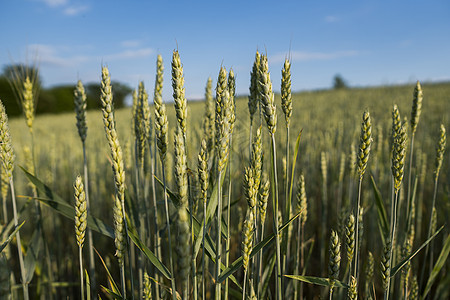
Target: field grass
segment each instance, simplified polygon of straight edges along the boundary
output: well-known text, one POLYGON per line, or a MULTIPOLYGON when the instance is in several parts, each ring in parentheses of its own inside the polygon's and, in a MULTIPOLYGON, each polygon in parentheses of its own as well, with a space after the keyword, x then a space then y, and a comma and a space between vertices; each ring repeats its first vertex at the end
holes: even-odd
MULTIPOLYGON (((409 85, 301 92, 292 94, 293 111, 290 124, 289 165, 286 173, 286 128, 279 94, 275 96, 277 118, 276 151, 279 214, 274 217, 271 192, 264 232, 266 238, 274 233, 274 219, 279 220, 279 227, 298 214, 296 198, 298 177, 304 175, 308 209, 303 241, 298 244, 297 218, 280 232, 281 254, 280 269, 281 275, 307 275, 297 280, 284 276, 276 283, 276 244, 271 242, 250 259, 246 284, 247 297, 294 299, 300 292, 307 300, 327 297, 330 283, 328 269, 331 231, 335 230, 341 244, 341 262, 332 296, 337 299, 347 297, 347 284, 358 282, 357 291, 360 298, 384 297, 380 269, 385 239, 380 232, 381 221, 374 188, 375 183, 389 223, 391 202, 391 147, 392 107, 397 104, 402 119, 410 120, 415 83, 409 85), (356 275, 348 266, 345 243, 345 223, 357 196, 358 178, 351 173, 351 151, 359 152, 361 124, 364 111, 370 111, 372 130, 372 144, 366 172, 362 180, 359 249, 355 249, 359 263, 356 275), (296 262, 300 259, 297 244, 303 247, 305 268, 296 273, 296 262), (297 160, 294 167, 295 141, 301 131, 297 160), (369 251, 374 255, 373 281, 370 276, 369 251), (289 216, 286 209, 291 184, 293 188, 289 216), (262 270, 258 270, 260 253, 262 270), (349 274, 357 278, 353 282, 349 274)), ((111 274, 110 278, 99 257, 95 256, 95 274, 89 273, 90 281, 97 284, 90 289, 93 296, 112 297, 113 293, 139 298, 144 288, 155 298, 169 298, 171 283, 144 252, 152 251, 165 268, 169 268, 167 229, 165 224, 163 187, 158 182, 152 183, 151 160, 155 163, 155 177, 162 181, 161 164, 153 141, 151 158, 147 147, 143 173, 139 175, 135 166, 135 141, 132 109, 126 108, 115 111, 117 134, 122 148, 126 178, 126 209, 130 224, 146 247, 133 242, 125 261, 126 284, 121 288, 113 238, 94 232, 94 245, 111 274), (153 189, 157 206, 157 221, 162 244, 154 244, 153 189), (145 221, 139 218, 140 207, 145 207, 145 221), (154 280, 144 280, 142 269, 154 280), (136 176, 141 176, 141 184, 136 184, 136 176)), ((29 203, 19 217, 27 223, 20 229, 24 253, 30 257, 32 250, 40 249, 35 259, 28 258, 27 271, 33 274, 29 287, 31 298, 76 299, 80 297, 80 276, 78 260, 78 249, 73 220, 63 216, 61 207, 53 208, 42 203, 42 228, 45 235, 45 243, 36 242, 36 218, 33 195, 33 185, 19 166, 29 170, 33 164, 29 132, 23 117, 8 120, 17 161, 13 179, 20 208, 29 203)), ((427 241, 434 189, 436 146, 439 140, 440 125, 450 129, 450 83, 423 84, 422 112, 415 136, 412 169, 412 186, 417 177, 417 189, 412 191, 414 233, 411 237, 407 220, 412 208, 407 205, 408 162, 399 196, 397 242, 393 252, 393 267, 427 241), (411 249, 402 251, 403 242, 409 237, 412 241, 411 249)), ((75 203, 73 185, 77 175, 83 175, 83 151, 75 121, 75 113, 54 115, 38 115, 34 120, 35 176, 73 208, 75 203)), ((225 251, 226 239, 230 239, 229 257, 230 265, 241 257, 242 233, 248 205, 244 181, 245 167, 250 165, 249 136, 250 124, 247 96, 237 96, 236 101, 236 115, 228 163, 229 173, 224 172, 223 195, 222 257, 225 251), (228 210, 230 213, 230 235, 226 236, 228 210)), ((434 260, 431 265, 423 250, 411 260, 408 274, 392 276, 391 299, 416 299, 424 293, 433 266, 443 256, 444 261, 429 294, 434 299, 448 299, 449 265, 447 259, 450 186, 450 151, 445 151, 440 172, 435 206, 437 214, 436 229, 446 225, 427 250, 434 260), (416 276, 419 286, 416 292, 413 281, 416 276), (426 270, 420 283, 422 267, 426 270), (409 289, 403 290, 404 281, 409 289)), ((90 213, 112 228, 115 185, 110 155, 100 111, 88 111, 86 149, 88 161, 90 213)), ((189 211, 199 223, 192 232, 194 240, 203 238, 199 233, 204 216, 197 180, 197 159, 203 135, 202 124, 206 102, 188 102, 185 139, 189 185, 189 211)), ((206 284, 205 299, 217 298, 214 281, 225 274, 216 274, 215 260, 210 259, 211 253, 216 253, 217 216, 215 212, 208 223, 207 238, 211 240, 203 274, 201 246, 191 265, 196 267, 196 276, 190 275, 188 292, 182 290, 177 263, 174 271, 178 295, 191 299, 202 298, 202 283, 206 284), (191 286, 195 276, 197 287, 191 286)), ((169 125, 165 180, 171 193, 169 209, 172 231, 172 245, 178 246, 177 180, 175 172, 174 136, 177 120, 172 99, 165 99, 169 125)), ((0 291, 0 298, 11 293, 15 299, 22 298, 16 243, 14 239, 4 251, 12 281, 8 288, 0 291)), ((218 287, 232 299, 243 299, 244 271, 240 266, 218 287)), ((271 174, 271 140, 264 118, 257 112, 254 119, 253 136, 262 121, 263 172, 271 174)), ((213 149, 210 153, 208 203, 212 202, 218 182, 213 149)), ((262 241, 257 217, 253 247, 262 241)), ((12 204, 7 197, 8 223, 12 220, 12 204)), ((85 241, 84 268, 89 271, 87 245, 85 241)), ((50 193, 38 189, 38 198, 49 199, 50 193)), ((191 240, 185 247, 190 254, 195 243, 191 240)), ((408 139, 405 160, 409 162, 410 144, 408 139)), ((149 109, 154 123, 154 105, 149 109)), ((174 259, 181 255, 173 251, 174 259)))

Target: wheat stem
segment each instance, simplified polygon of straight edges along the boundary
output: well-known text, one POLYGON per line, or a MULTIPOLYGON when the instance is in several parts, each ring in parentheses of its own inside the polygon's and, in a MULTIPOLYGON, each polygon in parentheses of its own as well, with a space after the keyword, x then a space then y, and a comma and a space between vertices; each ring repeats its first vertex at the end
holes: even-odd
POLYGON ((172 276, 171 280, 172 294, 172 300, 176 300, 176 288, 174 270, 173 263, 172 250, 171 233, 170 224, 169 211, 167 195, 166 177, 165 174, 164 160, 162 159, 161 158, 162 166, 163 183, 164 187, 164 197, 165 211, 166 221, 168 244, 169 250, 168 248, 169 254, 169 265, 172 276))
MULTIPOLYGON (((15 159, 15 155, 12 146, 7 114, 2 102, 0 100, 0 158, 2 162, 3 166, 5 170, 5 174, 1 174, 8 178, 11 192, 11 196, 13 207, 13 214, 14 224, 16 227, 19 225, 17 211, 17 207, 14 187, 13 176, 13 172, 15 159)), ((19 261, 24 298, 25 300, 29 300, 28 283, 26 279, 27 275, 24 264, 21 241, 20 234, 17 230, 16 236, 19 261)))

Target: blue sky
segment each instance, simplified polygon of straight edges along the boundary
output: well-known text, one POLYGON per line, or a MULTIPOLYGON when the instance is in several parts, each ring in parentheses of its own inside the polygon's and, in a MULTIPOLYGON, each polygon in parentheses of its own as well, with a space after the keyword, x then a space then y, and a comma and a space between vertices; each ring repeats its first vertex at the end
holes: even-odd
POLYGON ((274 90, 279 91, 282 65, 285 57, 290 54, 292 65, 292 89, 296 91, 331 87, 334 74, 339 73, 353 86, 389 84, 450 80, 450 1, 281 1, 247 1, 243 0, 209 1, 40 0, 3 0, 0 5, 0 65, 38 60, 44 85, 73 84, 79 79, 85 82, 100 81, 101 64, 107 64, 114 79, 136 87, 140 80, 144 81, 151 94, 153 90, 157 54, 162 54, 165 67, 164 98, 171 101, 170 66, 172 51, 178 47, 184 68, 186 94, 188 98, 202 98, 206 81, 210 75, 215 81, 221 65, 234 70, 237 78, 237 94, 248 94, 250 69, 257 49, 268 54, 274 90))

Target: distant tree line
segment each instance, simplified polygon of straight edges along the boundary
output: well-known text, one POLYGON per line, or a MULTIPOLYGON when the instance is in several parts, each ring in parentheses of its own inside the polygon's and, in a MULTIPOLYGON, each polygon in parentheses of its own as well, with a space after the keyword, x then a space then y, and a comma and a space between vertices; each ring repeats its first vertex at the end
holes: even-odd
MULTIPOLYGON (((9 116, 16 116, 22 113, 18 96, 17 87, 23 88, 23 82, 19 82, 28 76, 36 76, 34 81, 38 89, 38 96, 36 110, 36 114, 49 113, 60 113, 74 110, 73 97, 73 93, 77 82, 70 85, 63 85, 47 88, 43 88, 41 79, 36 68, 22 65, 8 65, 3 68, 3 72, 0 75, 0 99, 3 103, 9 116)), ((101 107, 100 96, 100 82, 96 83, 84 83, 83 81, 87 96, 87 109, 98 109, 101 107)), ((132 90, 129 86, 113 80, 112 86, 114 97, 115 108, 120 108, 125 106, 125 98, 131 94, 132 90)))

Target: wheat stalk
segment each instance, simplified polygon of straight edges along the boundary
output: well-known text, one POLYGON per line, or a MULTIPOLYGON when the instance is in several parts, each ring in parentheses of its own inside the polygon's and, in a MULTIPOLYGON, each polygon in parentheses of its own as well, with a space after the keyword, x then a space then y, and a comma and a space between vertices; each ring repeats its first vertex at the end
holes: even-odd
POLYGON ((271 136, 271 172, 273 208, 274 229, 276 246, 276 294, 278 300, 282 299, 282 290, 281 256, 280 243, 279 224, 277 216, 279 211, 278 206, 278 188, 276 158, 276 148, 275 135, 277 119, 276 108, 274 101, 274 95, 268 67, 268 61, 267 56, 263 55, 261 58, 258 80, 259 80, 258 89, 260 94, 263 114, 265 118, 269 132, 271 136))
POLYGON ((414 147, 414 142, 415 134, 419 120, 421 112, 422 105, 423 95, 422 89, 419 81, 417 81, 416 86, 414 90, 413 97, 413 101, 411 113, 411 118, 410 122, 411 128, 411 135, 410 152, 408 174, 408 189, 407 193, 406 204, 407 226, 409 226, 410 220, 410 203, 412 200, 410 195, 411 193, 411 184, 412 170, 412 166, 414 147))
POLYGON ((252 135, 253 129, 253 123, 254 115, 257 111, 259 99, 259 80, 258 80, 260 64, 261 56, 258 51, 256 51, 255 58, 250 75, 250 83, 248 101, 248 105, 250 118, 249 141, 249 157, 251 154, 252 135))
MULTIPOLYGON (((404 122, 401 127, 396 131, 393 144, 392 166, 391 166, 393 178, 394 196, 392 200, 391 211, 390 234, 389 240, 392 244, 390 252, 395 246, 395 235, 397 219, 397 205, 399 198, 399 191, 402 183, 404 171, 404 164, 406 149, 406 125, 404 122)), ((389 299, 390 280, 390 276, 387 279, 387 287, 385 290, 385 299, 389 299)), ((389 264, 389 269, 393 268, 392 267, 392 253, 388 256, 390 257, 389 264)), ((395 116, 393 115, 393 116, 395 120, 395 116)))
POLYGON ((125 274, 124 265, 124 256, 127 245, 127 226, 125 216, 125 205, 124 201, 125 191, 125 174, 122 153, 115 126, 115 122, 111 83, 108 67, 102 67, 101 97, 103 120, 106 136, 111 150, 112 166, 114 177, 116 190, 116 194, 114 198, 114 221, 116 254, 121 271, 121 276, 122 290, 124 297, 126 294, 125 274))
MULTIPOLYGON (((87 102, 87 98, 84 87, 80 79, 74 91, 74 103, 76 115, 76 123, 79 135, 82 142, 83 154, 84 183, 86 198, 87 212, 89 213, 90 209, 89 192, 89 188, 88 165, 87 160, 86 147, 85 143, 87 136, 87 122, 86 118, 87 102)), ((92 233, 91 229, 87 228, 88 239, 89 249, 89 266, 91 275, 90 276, 92 290, 95 291, 96 289, 95 266, 94 253, 94 249, 92 233)))
MULTIPOLYGON (((291 214, 291 196, 289 192, 289 178, 290 162, 289 160, 290 156, 289 152, 290 148, 290 119, 292 115, 292 104, 291 83, 291 79, 290 62, 286 57, 282 71, 281 88, 281 106, 285 116, 286 130, 286 152, 285 154, 286 166, 284 174, 285 180, 285 210, 284 221, 286 221, 290 218, 291 214)), ((286 252, 283 258, 284 262, 283 263, 285 270, 288 270, 288 262, 290 255, 290 238, 292 234, 292 229, 293 227, 289 225, 287 230, 284 235, 285 235, 285 242, 283 246, 283 251, 286 252)))
POLYGON ((229 91, 227 83, 227 74, 225 68, 221 67, 218 78, 216 89, 215 120, 215 125, 216 129, 215 138, 216 139, 215 148, 217 159, 218 206, 217 207, 217 234, 216 249, 217 253, 216 264, 216 298, 220 300, 221 296, 221 284, 217 280, 220 274, 221 256, 222 251, 221 238, 222 212, 222 187, 221 185, 223 173, 227 163, 229 151, 230 125, 230 100, 229 91))
MULTIPOLYGON (((435 166, 434 177, 434 188, 433 197, 430 215, 430 219, 428 233, 427 238, 429 239, 433 232, 433 227, 436 228, 436 203, 435 205, 437 194, 437 190, 440 170, 442 165, 446 144, 446 130, 443 124, 440 125, 439 139, 436 146, 435 166)), ((431 241, 430 266, 430 274, 431 272, 431 267, 433 264, 433 241, 431 241)), ((424 274, 425 262, 422 267, 420 283, 422 282, 424 274)), ((429 245, 427 245, 425 251, 425 261, 427 257, 429 249, 429 245)))
MULTIPOLYGON (((243 227, 242 255, 243 259, 244 276, 243 289, 242 299, 244 300, 246 296, 246 281, 247 277, 250 254, 252 250, 253 239, 254 221, 254 211, 253 207, 249 206, 247 212, 243 227)), ((248 204, 252 201, 247 197, 248 204)))
POLYGON ((370 116, 369 111, 365 111, 363 115, 363 120, 361 126, 360 141, 358 159, 357 165, 357 169, 359 177, 358 194, 358 198, 356 202, 355 211, 355 215, 357 216, 355 228, 356 228, 355 237, 355 248, 356 250, 354 262, 353 277, 358 278, 357 272, 358 268, 359 239, 359 219, 360 211, 361 187, 363 176, 367 167, 367 163, 369 158, 372 139, 371 132, 372 132, 371 127, 372 128, 370 116))
MULTIPOLYGON (((298 226, 297 233, 297 248, 295 274, 300 275, 300 269, 304 270, 304 251, 303 247, 304 237, 304 227, 306 223, 308 216, 308 207, 305 184, 305 179, 303 173, 299 177, 297 184, 297 193, 296 197, 297 201, 297 212, 301 213, 299 217, 297 222, 298 226)), ((294 299, 297 299, 297 295, 299 292, 299 299, 303 299, 303 283, 299 282, 295 287, 294 295, 294 299)))
MULTIPOLYGON (((15 160, 15 155, 13 150, 8 122, 8 119, 5 108, 0 99, 0 158, 2 162, 5 171, 4 175, 8 178, 10 187, 13 209, 14 224, 16 227, 19 225, 13 178, 13 172, 15 160)), ((21 277, 24 299, 29 300, 28 283, 26 277, 26 273, 23 256, 21 242, 19 230, 16 234, 17 246, 18 250, 19 262, 21 273, 21 277)))
POLYGON ((202 273, 203 277, 202 284, 202 299, 205 299, 205 293, 206 295, 205 286, 205 282, 206 278, 205 273, 205 240, 206 228, 207 192, 209 183, 208 172, 208 153, 207 142, 204 138, 201 143, 201 147, 200 152, 198 156, 198 180, 200 187, 200 198, 203 203, 203 214, 204 220, 203 225, 202 248, 203 246, 202 253, 202 273))
MULTIPOLYGON (((233 146, 232 141, 232 135, 236 118, 235 92, 236 86, 236 80, 234 72, 231 68, 228 74, 227 85, 229 93, 228 110, 229 118, 228 116, 229 130, 229 153, 227 175, 228 179, 227 211, 226 223, 228 224, 227 228, 227 232, 225 248, 225 268, 227 268, 229 264, 230 244, 231 243, 230 230, 231 208, 232 186, 231 173, 233 160, 231 159, 233 146)), ((228 277, 225 281, 224 299, 228 299, 228 277)))
MULTIPOLYGON (((168 205, 166 189, 165 166, 165 160, 167 151, 168 139, 168 123, 166 109, 165 105, 162 100, 163 78, 163 73, 164 69, 162 55, 157 55, 157 66, 153 100, 155 111, 155 130, 156 146, 158 150, 161 163, 161 167, 163 175, 164 199, 166 214, 166 224, 168 229, 169 245, 170 271, 173 275, 173 265, 171 241, 169 217, 168 216, 168 205)), ((152 175, 153 206, 154 206, 153 214, 154 238, 157 241, 154 247, 159 257, 162 258, 161 251, 161 241, 157 219, 157 206, 154 179, 152 175)), ((154 286, 156 299, 159 299, 159 285, 155 283, 154 286)), ((154 173, 154 164, 152 158, 152 165, 151 163, 152 173, 154 173)), ((152 153, 151 148, 151 143, 149 138, 149 143, 150 153, 152 153)), ((156 280, 158 280, 160 276, 156 273, 156 280)))

